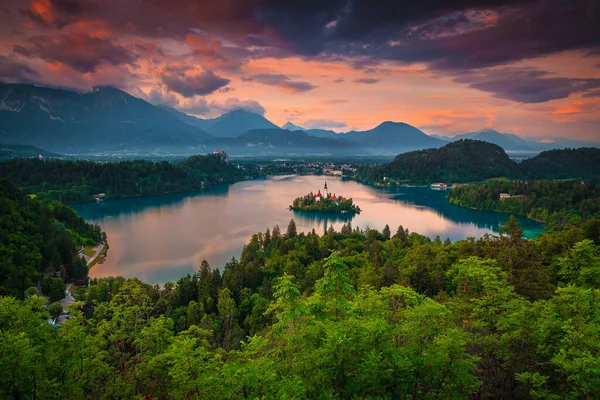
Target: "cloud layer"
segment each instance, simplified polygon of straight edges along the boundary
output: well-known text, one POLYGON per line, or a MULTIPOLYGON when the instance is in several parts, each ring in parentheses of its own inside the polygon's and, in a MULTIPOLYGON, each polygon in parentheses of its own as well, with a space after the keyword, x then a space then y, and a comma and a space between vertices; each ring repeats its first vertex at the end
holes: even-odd
POLYGON ((345 121, 347 125, 367 128, 384 119, 403 119, 422 126, 465 130, 482 121, 502 122, 513 131, 560 129, 578 135, 597 136, 600 111, 600 4, 595 0, 433 0, 413 1, 331 0, 236 0, 199 2, 195 0, 146 0, 142 2, 115 0, 5 0, 0 7, 0 80, 88 89, 99 84, 114 85, 154 102, 161 102, 201 115, 216 113, 236 104, 283 120, 292 108, 316 121, 345 121), (574 100, 585 102, 584 112, 560 118, 550 110, 567 109, 574 100))

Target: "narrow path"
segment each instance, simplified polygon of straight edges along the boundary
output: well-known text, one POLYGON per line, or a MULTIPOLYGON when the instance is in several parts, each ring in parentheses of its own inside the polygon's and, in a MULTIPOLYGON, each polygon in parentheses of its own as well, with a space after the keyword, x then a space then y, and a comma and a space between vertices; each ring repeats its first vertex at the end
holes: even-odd
MULTIPOLYGON (((66 310, 68 305, 76 301, 73 297, 71 293, 72 282, 67 285, 66 293, 65 294, 65 298, 59 301, 64 311, 65 310, 66 310)), ((61 314, 58 318, 55 325, 53 326, 61 325, 67 320, 68 316, 68 314, 61 314)))

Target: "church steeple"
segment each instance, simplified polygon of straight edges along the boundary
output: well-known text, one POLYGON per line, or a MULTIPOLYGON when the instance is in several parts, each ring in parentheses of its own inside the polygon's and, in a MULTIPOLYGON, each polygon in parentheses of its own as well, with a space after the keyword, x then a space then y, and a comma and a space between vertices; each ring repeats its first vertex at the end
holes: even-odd
POLYGON ((327 183, 325 180, 324 191, 324 197, 327 198, 328 198, 328 190, 327 183))

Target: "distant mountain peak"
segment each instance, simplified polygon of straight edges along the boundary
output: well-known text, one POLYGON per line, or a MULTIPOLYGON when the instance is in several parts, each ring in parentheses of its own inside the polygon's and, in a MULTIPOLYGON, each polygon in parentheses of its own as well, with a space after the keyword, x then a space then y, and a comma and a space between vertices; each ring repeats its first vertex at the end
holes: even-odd
POLYGON ((286 129, 292 131, 298 131, 298 130, 302 131, 306 131, 306 129, 289 121, 282 126, 282 129, 286 129))
POLYGON ((492 128, 491 128, 487 127, 489 128, 484 128, 473 133, 495 133, 499 134, 500 132, 492 128))
POLYGON ((462 139, 473 139, 485 141, 496 144, 507 150, 532 150, 531 143, 516 135, 502 133, 492 128, 485 128, 481 130, 463 134, 459 134, 452 137, 451 140, 456 141, 462 139))
POLYGON ((388 121, 384 121, 376 127, 373 129, 388 127, 392 127, 409 125, 403 122, 388 121))

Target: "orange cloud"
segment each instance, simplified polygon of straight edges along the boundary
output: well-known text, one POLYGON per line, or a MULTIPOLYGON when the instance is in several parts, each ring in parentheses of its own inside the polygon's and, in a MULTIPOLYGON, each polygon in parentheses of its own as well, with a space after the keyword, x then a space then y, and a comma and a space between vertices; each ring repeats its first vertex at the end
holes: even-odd
POLYGON ((583 112, 583 110, 581 107, 582 103, 578 102, 578 103, 569 104, 564 107, 560 108, 557 109, 552 112, 553 115, 564 115, 579 114, 583 112))
POLYGON ((201 55, 205 56, 214 55, 218 53, 221 47, 221 43, 217 40, 213 41, 208 38, 204 37, 194 34, 186 35, 185 42, 190 48, 194 54, 201 55))
POLYGON ((50 0, 37 0, 32 2, 30 10, 29 10, 32 15, 36 17, 40 20, 47 23, 52 22, 55 18, 52 7, 52 4, 50 0))
POLYGON ((91 36, 104 39, 108 38, 113 36, 113 34, 107 25, 106 22, 98 20, 80 20, 69 24, 67 29, 72 32, 84 32, 91 36))

